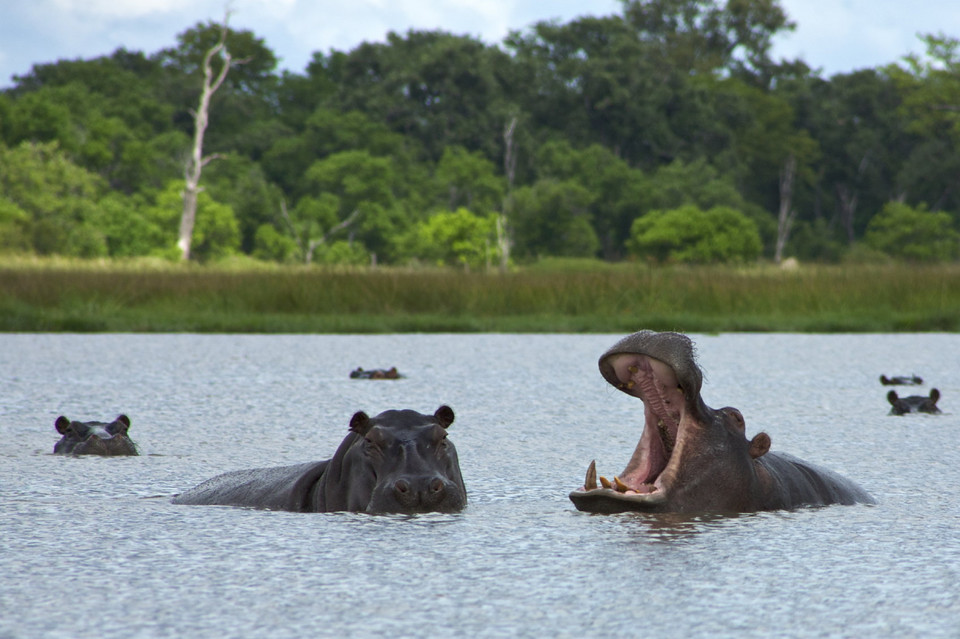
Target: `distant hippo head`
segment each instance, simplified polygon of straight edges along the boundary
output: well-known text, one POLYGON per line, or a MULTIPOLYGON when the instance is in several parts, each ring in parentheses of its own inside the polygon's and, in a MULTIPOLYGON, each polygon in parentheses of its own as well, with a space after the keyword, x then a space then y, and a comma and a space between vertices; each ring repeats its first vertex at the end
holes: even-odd
POLYGON ((389 410, 372 417, 361 411, 354 414, 350 423, 351 434, 343 442, 329 464, 320 487, 322 504, 315 505, 316 510, 345 510, 349 511, 414 513, 429 512, 457 512, 466 505, 466 492, 462 478, 455 446, 447 437, 447 430, 454 420, 454 411, 444 404, 431 416, 411 410, 389 410))
POLYGON ((892 407, 889 414, 892 415, 902 415, 910 413, 920 413, 937 414, 942 413, 936 404, 940 397, 940 393, 938 389, 934 388, 930 391, 929 396, 917 396, 899 397, 896 391, 892 390, 887 394, 887 398, 892 407))
POLYGON ((905 376, 896 376, 888 377, 885 375, 880 375, 880 381, 882 385, 919 385, 923 384, 923 379, 920 377, 915 375, 905 376))
POLYGON ((121 456, 138 455, 137 447, 127 435, 131 420, 125 415, 120 415, 111 423, 94 421, 86 422, 72 421, 64 416, 59 416, 55 422, 55 427, 62 437, 55 445, 54 454, 121 456))

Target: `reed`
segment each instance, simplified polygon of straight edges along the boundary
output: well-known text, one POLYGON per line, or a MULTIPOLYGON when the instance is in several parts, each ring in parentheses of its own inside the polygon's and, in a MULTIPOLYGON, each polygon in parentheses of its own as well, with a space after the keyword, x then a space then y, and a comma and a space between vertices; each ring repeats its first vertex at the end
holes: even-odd
POLYGON ((960 265, 805 265, 791 272, 769 266, 653 267, 632 264, 560 263, 521 268, 508 273, 466 273, 454 270, 381 268, 344 270, 270 266, 185 266, 160 262, 9 261, 0 264, 0 331, 220 332, 296 333, 469 332, 622 332, 645 328, 699 332, 757 331, 827 332, 960 331, 960 265))

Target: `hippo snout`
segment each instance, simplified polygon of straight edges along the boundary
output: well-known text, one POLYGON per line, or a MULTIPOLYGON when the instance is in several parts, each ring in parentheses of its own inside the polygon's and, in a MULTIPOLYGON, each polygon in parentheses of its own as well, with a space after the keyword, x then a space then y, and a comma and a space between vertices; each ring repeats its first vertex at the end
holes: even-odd
POLYGON ((392 490, 393 496, 404 511, 422 511, 436 510, 452 497, 459 494, 448 480, 438 475, 429 476, 407 476, 399 478, 393 483, 392 490))

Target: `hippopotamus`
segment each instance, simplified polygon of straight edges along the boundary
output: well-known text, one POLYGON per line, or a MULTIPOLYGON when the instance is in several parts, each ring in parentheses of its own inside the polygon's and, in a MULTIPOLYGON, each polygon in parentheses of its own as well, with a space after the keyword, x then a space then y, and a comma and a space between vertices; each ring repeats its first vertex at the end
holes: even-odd
POLYGON ((884 375, 880 375, 880 381, 882 385, 922 385, 924 380, 920 377, 915 375, 907 376, 894 376, 889 378, 884 375))
POLYGON ((409 410, 388 410, 372 418, 360 410, 350 420, 349 431, 331 459, 286 466, 229 472, 215 477, 175 497, 172 502, 176 504, 243 506, 262 509, 307 512, 347 511, 373 513, 458 512, 466 506, 467 497, 454 444, 447 438, 447 431, 454 419, 454 411, 442 404, 432 416, 409 410))
POLYGON ((122 413, 112 422, 108 423, 96 421, 83 422, 70 420, 64 416, 59 416, 55 422, 55 427, 62 437, 54 446, 54 454, 68 454, 79 455, 86 454, 110 456, 138 455, 137 446, 127 435, 131 420, 122 413))
POLYGON ((932 388, 928 396, 915 395, 917 396, 899 397, 895 390, 891 390, 887 395, 887 399, 892 406, 889 415, 902 415, 910 413, 920 413, 937 414, 942 413, 936 404, 940 397, 940 391, 936 388, 932 388))
POLYGON ((388 369, 374 369, 364 370, 361 366, 350 372, 350 378, 355 379, 398 379, 402 377, 395 366, 388 369))
POLYGON ((734 407, 711 408, 701 399, 702 373, 694 357, 693 343, 686 335, 671 332, 661 333, 646 330, 624 337, 603 354, 599 361, 600 373, 612 386, 643 401, 645 422, 638 445, 622 473, 611 481, 597 475, 595 461, 590 463, 583 486, 568 495, 578 510, 596 513, 612 513, 629 511, 684 513, 738 513, 837 504, 874 503, 873 497, 849 479, 784 453, 770 452, 771 438, 764 431, 747 440, 744 416, 734 407))

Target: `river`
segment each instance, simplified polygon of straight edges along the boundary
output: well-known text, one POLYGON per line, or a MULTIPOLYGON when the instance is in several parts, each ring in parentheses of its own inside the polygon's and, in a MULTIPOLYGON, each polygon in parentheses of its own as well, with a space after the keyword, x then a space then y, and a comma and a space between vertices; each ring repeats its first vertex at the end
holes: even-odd
POLYGON ((580 484, 591 458, 608 477, 622 470, 640 435, 643 404, 607 386, 597 371, 597 359, 620 335, 483 335, 283 336, 3 334, 0 345, 0 638, 227 637, 770 637, 960 636, 960 366, 960 334, 833 335, 753 334, 693 335, 705 375, 703 398, 710 407, 736 406, 745 416, 748 437, 763 429, 772 437, 772 446, 857 480, 879 503, 715 517, 586 514, 576 511, 566 494, 580 484), (170 504, 171 496, 223 471, 324 459, 334 452, 354 412, 409 408, 430 414, 442 403, 457 413, 449 435, 457 446, 470 503, 462 513, 401 516, 306 514, 170 504), (130 416, 140 458, 54 457, 55 418, 110 421, 121 412, 130 416), (942 415, 893 417, 879 374, 921 374, 928 384, 897 389, 903 395, 940 389, 942 415), (355 367, 396 367, 407 377, 394 381, 351 380, 347 374, 355 367))

